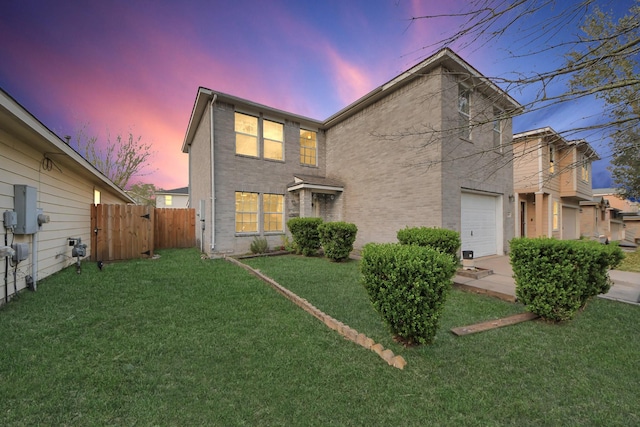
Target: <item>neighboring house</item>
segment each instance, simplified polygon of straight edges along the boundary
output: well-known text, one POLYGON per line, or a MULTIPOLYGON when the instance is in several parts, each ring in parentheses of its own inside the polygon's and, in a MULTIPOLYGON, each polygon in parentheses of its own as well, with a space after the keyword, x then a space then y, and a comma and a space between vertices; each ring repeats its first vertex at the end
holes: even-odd
POLYGON ((594 196, 592 201, 580 201, 580 216, 581 236, 589 238, 599 239, 605 241, 619 241, 624 239, 624 230, 622 216, 620 210, 612 207, 609 200, 601 196, 594 196))
POLYGON ((169 190, 159 190, 155 192, 155 199, 157 208, 189 208, 189 194, 188 187, 182 187, 178 188, 169 190))
POLYGON ((603 197, 607 199, 611 207, 618 210, 617 216, 622 222, 622 230, 620 234, 621 245, 630 246, 634 246, 640 243, 640 202, 628 200, 620 197, 615 188, 600 188, 593 190, 594 196, 603 197))
POLYGON ((131 203, 132 199, 51 131, 8 94, 0 89, 0 203, 5 239, 0 245, 6 253, 6 245, 22 243, 27 244, 28 256, 16 266, 10 257, 0 257, 0 271, 8 272, 0 283, 0 296, 2 303, 17 290, 25 289, 29 276, 37 285, 37 280, 50 275, 74 263, 69 239, 81 238, 83 244, 87 244, 86 256, 91 254, 91 206, 95 203, 131 203), (22 213, 16 216, 19 226, 13 227, 11 214, 4 214, 5 211, 22 213))
POLYGON ((589 144, 583 140, 568 141, 551 128, 547 127, 513 135, 514 167, 514 188, 518 205, 515 235, 519 237, 552 237, 560 239, 578 239, 581 233, 580 218, 580 202, 592 201, 591 162, 600 158, 589 144))
POLYGON ((618 193, 615 188, 600 188, 596 189, 593 189, 593 193, 594 197, 600 196, 606 198, 609 202, 611 207, 619 210, 623 214, 638 214, 640 210, 640 203, 632 201, 625 199, 618 195, 618 193))
POLYGON ((325 120, 321 121, 275 109, 233 96, 203 88, 198 90, 182 149, 189 157, 190 206, 195 207, 203 226, 198 236, 206 252, 213 255, 247 252, 252 240, 258 236, 266 237, 272 247, 279 245, 287 232, 286 221, 293 217, 321 217, 327 221, 339 220, 356 223, 358 231, 355 247, 360 248, 368 242, 395 242, 397 231, 407 226, 443 227, 461 232, 462 250, 474 250, 476 256, 506 253, 514 232, 513 165, 511 116, 522 109, 518 103, 449 49, 443 49, 325 120))

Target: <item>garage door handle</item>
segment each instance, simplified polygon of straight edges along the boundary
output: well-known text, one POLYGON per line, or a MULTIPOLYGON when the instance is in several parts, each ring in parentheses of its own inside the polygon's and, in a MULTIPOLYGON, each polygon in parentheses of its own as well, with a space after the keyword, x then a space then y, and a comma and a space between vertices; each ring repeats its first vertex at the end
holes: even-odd
POLYGON ((470 235, 473 236, 473 232, 471 229, 470 235))

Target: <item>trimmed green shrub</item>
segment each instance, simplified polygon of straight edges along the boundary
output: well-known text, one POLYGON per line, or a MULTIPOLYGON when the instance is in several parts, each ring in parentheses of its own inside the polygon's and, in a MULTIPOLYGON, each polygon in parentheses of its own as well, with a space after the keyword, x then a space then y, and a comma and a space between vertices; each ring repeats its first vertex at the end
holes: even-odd
POLYGON ((439 228, 418 227, 408 228, 398 230, 397 235, 399 243, 407 245, 414 245, 431 247, 437 249, 442 252, 450 255, 457 260, 458 254, 461 244, 460 236, 458 232, 451 230, 439 228))
POLYGON ((269 247, 267 239, 263 237, 254 237, 253 241, 251 242, 250 249, 253 254, 260 254, 265 253, 268 251, 269 247))
POLYGON ((318 227, 324 221, 320 218, 309 217, 301 218, 297 218, 292 218, 287 221, 287 225, 293 237, 293 243, 297 254, 302 254, 305 256, 311 256, 315 254, 320 247, 320 237, 318 227))
POLYGON ((574 317, 575 313, 584 306, 590 298, 609 291, 611 284, 607 270, 618 265, 624 256, 618 245, 603 245, 594 241, 572 241, 543 238, 532 239, 526 238, 517 238, 510 242, 510 258, 516 284, 516 297, 525 305, 528 310, 546 319, 557 321, 568 320, 574 317))
POLYGON ((369 295, 370 301, 394 334, 408 344, 427 344, 433 341, 438 328, 447 293, 451 286, 451 280, 456 270, 456 264, 451 257, 432 248, 413 245, 405 245, 389 243, 385 244, 369 243, 363 248, 360 268, 362 275, 362 282, 369 295))
POLYGON ((320 224, 318 228, 321 244, 323 248, 325 256, 331 260, 337 262, 341 261, 347 258, 353 249, 353 244, 356 238, 357 228, 355 224, 343 222, 329 222, 320 224))

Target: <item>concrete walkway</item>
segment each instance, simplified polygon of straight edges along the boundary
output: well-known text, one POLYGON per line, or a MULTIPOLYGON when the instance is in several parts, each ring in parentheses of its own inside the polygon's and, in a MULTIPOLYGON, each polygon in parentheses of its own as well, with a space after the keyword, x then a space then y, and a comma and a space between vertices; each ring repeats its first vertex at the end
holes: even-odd
MULTIPOLYGON (((479 258, 474 260, 475 267, 482 269, 488 269, 493 271, 493 274, 478 279, 456 275, 454 278, 454 283, 471 288, 475 288, 484 293, 494 294, 501 296, 511 297, 515 299, 515 284, 511 267, 508 256, 490 256, 479 258)), ((614 284, 608 293, 599 297, 625 302, 633 304, 640 305, 640 273, 634 273, 615 270, 610 270, 609 275, 614 284)))

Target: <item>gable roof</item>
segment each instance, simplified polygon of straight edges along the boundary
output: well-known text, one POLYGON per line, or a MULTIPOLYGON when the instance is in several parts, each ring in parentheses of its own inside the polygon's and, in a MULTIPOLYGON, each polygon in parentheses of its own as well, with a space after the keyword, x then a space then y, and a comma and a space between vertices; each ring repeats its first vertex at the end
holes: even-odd
POLYGON ((563 145, 567 147, 575 146, 580 151, 584 152, 588 159, 593 161, 601 159, 593 147, 584 139, 568 140, 559 133, 550 127, 545 127, 537 129, 521 132, 513 135, 513 144, 525 139, 546 138, 551 142, 555 142, 563 145))
POLYGON ((0 87, 0 122, 5 130, 19 136, 21 141, 44 154, 45 158, 50 158, 55 163, 73 170, 86 177, 89 182, 106 186, 123 199, 131 203, 136 203, 126 192, 117 186, 106 176, 42 123, 5 91, 0 87))
POLYGON ((202 87, 199 87, 190 118, 182 147, 182 152, 187 154, 187 148, 193 141, 198 124, 203 120, 203 115, 206 110, 209 103, 219 101, 228 103, 257 113, 265 111, 271 112, 279 117, 300 123, 304 127, 312 129, 319 129, 323 126, 322 122, 314 119, 281 110, 241 98, 221 92, 202 87))
POLYGON ((327 127, 333 126, 358 112, 401 87, 422 76, 426 73, 440 66, 444 67, 452 72, 465 75, 473 87, 481 92, 492 94, 491 99, 497 94, 503 108, 513 114, 519 114, 523 112, 523 107, 507 93, 496 85, 488 78, 483 75, 449 48, 444 48, 391 80, 375 89, 356 101, 327 119, 324 123, 327 127))
POLYGON ((182 195, 188 195, 189 191, 188 192, 188 187, 179 187, 181 188, 177 188, 168 190, 159 190, 155 192, 155 194, 182 195))
POLYGON ((513 114, 519 114, 523 112, 523 108, 516 100, 486 77, 479 72, 449 48, 445 48, 375 89, 325 120, 321 121, 280 110, 244 99, 202 87, 198 89, 182 147, 182 153, 188 152, 187 148, 193 141, 196 130, 209 103, 218 100, 259 112, 268 111, 286 119, 298 122, 304 127, 323 129, 330 127, 353 115, 399 88, 409 83, 415 79, 436 68, 442 66, 453 72, 464 74, 469 78, 474 88, 482 92, 491 94, 493 98, 498 95, 495 99, 500 100, 501 107, 513 114))

